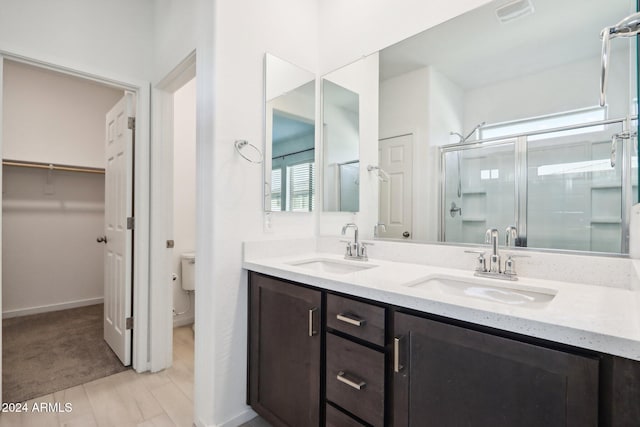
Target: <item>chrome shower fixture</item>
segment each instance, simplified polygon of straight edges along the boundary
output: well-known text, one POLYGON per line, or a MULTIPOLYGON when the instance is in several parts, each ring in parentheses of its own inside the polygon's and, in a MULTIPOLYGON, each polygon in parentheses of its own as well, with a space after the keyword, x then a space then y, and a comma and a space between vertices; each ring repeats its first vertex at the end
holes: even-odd
POLYGON ((640 12, 638 12, 626 17, 615 25, 610 27, 605 27, 601 32, 602 44, 601 67, 600 90, 600 106, 605 106, 606 102, 606 88, 607 86, 610 49, 610 40, 615 38, 624 37, 632 37, 638 35, 640 32, 640 12))
POLYGON ((388 182, 390 178, 389 174, 378 166, 373 165, 369 165, 368 164, 367 169, 369 172, 376 171, 378 179, 382 182, 388 182))
POLYGON ((464 143, 482 127, 487 123, 483 121, 477 125, 465 136, 457 132, 450 132, 450 135, 455 135, 459 137, 459 139, 458 143, 464 143))

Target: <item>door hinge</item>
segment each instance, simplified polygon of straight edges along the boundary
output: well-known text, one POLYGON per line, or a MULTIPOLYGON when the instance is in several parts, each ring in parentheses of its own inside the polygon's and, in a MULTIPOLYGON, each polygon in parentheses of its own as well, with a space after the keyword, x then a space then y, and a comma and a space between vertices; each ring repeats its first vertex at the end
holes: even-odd
POLYGON ((133 230, 135 227, 135 221, 134 217, 127 217, 127 229, 129 230, 133 230))
POLYGON ((125 328, 126 330, 130 330, 133 329, 133 317, 128 317, 127 319, 126 317, 125 328))
POLYGON ((133 130, 135 130, 135 117, 128 117, 128 129, 133 130))

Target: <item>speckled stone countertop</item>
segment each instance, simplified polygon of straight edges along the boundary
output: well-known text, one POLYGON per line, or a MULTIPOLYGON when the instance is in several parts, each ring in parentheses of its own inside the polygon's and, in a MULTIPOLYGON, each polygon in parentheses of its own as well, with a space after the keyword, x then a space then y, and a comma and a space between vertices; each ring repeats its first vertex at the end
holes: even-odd
MULTIPOLYGON (((555 293, 552 300, 543 304, 513 305, 444 291, 437 287, 415 287, 409 286, 430 277, 444 277, 452 280, 481 282, 468 270, 371 258, 365 264, 376 267, 347 273, 332 273, 312 270, 294 263, 320 259, 339 263, 344 262, 343 256, 334 253, 318 252, 314 244, 298 244, 295 251, 289 245, 285 255, 276 250, 288 244, 281 242, 266 246, 261 241, 262 248, 272 246, 270 253, 278 256, 265 256, 264 250, 246 250, 243 268, 253 271, 329 290, 455 319, 640 361, 640 293, 634 286, 625 284, 619 287, 588 285, 522 276, 514 286, 527 289, 555 293)), ((484 284, 506 287, 511 286, 511 282, 486 278, 484 284)), ((640 271, 639 261, 627 260, 633 272, 640 271)))

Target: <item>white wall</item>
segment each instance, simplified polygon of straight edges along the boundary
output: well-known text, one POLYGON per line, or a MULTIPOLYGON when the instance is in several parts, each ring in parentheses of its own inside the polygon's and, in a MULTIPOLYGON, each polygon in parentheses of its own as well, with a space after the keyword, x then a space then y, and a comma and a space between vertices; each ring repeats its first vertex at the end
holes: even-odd
MULTIPOLYGON (((196 0, 152 0, 153 12, 153 56, 152 81, 157 82, 170 72, 196 48, 197 29, 195 24, 196 20, 196 0)), ((149 9, 145 12, 149 15, 149 9)))
POLYGON ((317 70, 317 5, 316 1, 282 0, 256 1, 249 0, 219 1, 199 0, 197 14, 200 29, 205 30, 198 38, 197 62, 198 96, 197 201, 198 253, 196 303, 195 420, 198 425, 238 425, 252 415, 245 403, 246 381, 247 276, 242 270, 242 241, 291 236, 314 236, 315 214, 271 213, 272 232, 263 232, 262 192, 262 167, 248 162, 237 154, 233 145, 235 139, 245 139, 261 147, 263 139, 263 57, 266 51, 312 71, 317 70))
POLYGON ((413 179, 413 240, 418 241, 437 241, 438 200, 439 164, 439 154, 435 147, 442 144, 441 136, 445 134, 445 142, 448 142, 448 135, 450 131, 459 129, 462 118, 462 94, 460 90, 432 67, 426 67, 380 82, 380 137, 385 138, 412 133, 414 146, 413 179))
MULTIPOLYGON (((535 74, 524 76, 468 91, 465 95, 464 106, 464 129, 468 131, 484 120, 488 124, 544 115, 554 112, 563 112, 597 105, 599 93, 600 57, 595 57, 585 60, 571 63, 535 74)), ((633 94, 628 90, 629 60, 624 49, 617 49, 613 54, 613 60, 609 70, 607 97, 609 105, 609 117, 614 118, 623 117, 627 114, 633 94)))
POLYGON ((104 140, 105 114, 123 95, 123 91, 111 88, 89 81, 11 61, 6 61, 3 92, 4 104, 3 150, 2 157, 7 159, 104 168, 104 140))
POLYGON ((188 312, 174 317, 174 324, 187 324, 194 320, 194 311, 193 296, 186 293, 182 288, 182 280, 181 257, 182 253, 195 251, 196 239, 196 216, 195 212, 196 206, 195 194, 196 190, 196 175, 195 171, 196 159, 196 81, 193 79, 174 93, 174 125, 173 180, 174 188, 173 233, 175 245, 173 251, 173 272, 177 275, 177 279, 173 282, 173 307, 176 312, 188 312))
MULTIPOLYGON (((103 245, 96 242, 96 238, 104 233, 104 175, 40 170, 11 167, 3 167, 3 289, 3 303, 2 310, 4 315, 23 315, 35 311, 46 311, 99 302, 103 295, 103 245)), ((106 87, 87 81, 5 60, 3 89, 3 157, 17 160, 99 167, 104 167, 104 134, 106 113, 123 95, 122 91, 106 87)))
POLYGON ((52 2, 45 0, 0 0, 0 49, 34 58, 89 71, 93 70, 102 75, 114 75, 145 80, 149 80, 151 69, 153 30, 153 17, 151 10, 154 0, 117 0, 106 2, 98 0, 66 0, 62 2, 52 2))
MULTIPOLYGON (((398 0, 391 3, 385 0, 322 0, 319 4, 320 21, 319 34, 320 72, 324 74, 364 56, 396 43, 408 37, 489 2, 489 0, 461 0, 453 2, 445 2, 433 0, 398 0)), ((447 48, 444 41, 443 48, 447 48)))
POLYGON ((102 302, 104 277, 103 262, 104 245, 96 242, 96 237, 104 234, 104 175, 63 172, 52 172, 49 181, 52 185, 46 190, 48 171, 9 167, 3 167, 3 238, 2 305, 3 317, 15 316, 62 309, 102 302))

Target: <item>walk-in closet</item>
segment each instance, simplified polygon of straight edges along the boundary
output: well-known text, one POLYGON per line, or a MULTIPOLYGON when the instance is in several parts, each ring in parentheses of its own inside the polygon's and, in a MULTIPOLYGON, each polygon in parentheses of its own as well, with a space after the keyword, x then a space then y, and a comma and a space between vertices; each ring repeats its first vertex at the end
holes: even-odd
POLYGON ((5 59, 3 68, 2 125, 2 348, 3 402, 23 401, 126 369, 103 340, 104 256, 104 245, 95 240, 104 234, 105 202, 105 115, 123 96, 123 90, 33 65, 5 59))

